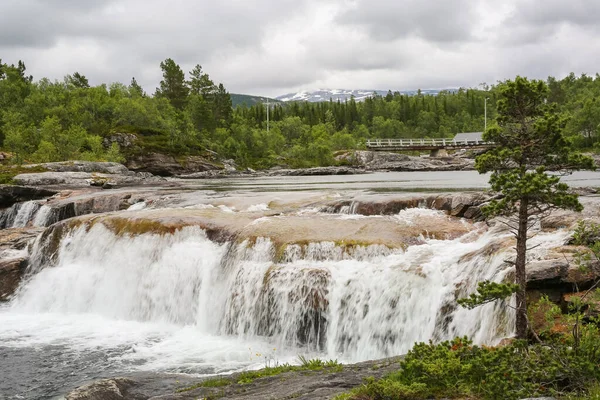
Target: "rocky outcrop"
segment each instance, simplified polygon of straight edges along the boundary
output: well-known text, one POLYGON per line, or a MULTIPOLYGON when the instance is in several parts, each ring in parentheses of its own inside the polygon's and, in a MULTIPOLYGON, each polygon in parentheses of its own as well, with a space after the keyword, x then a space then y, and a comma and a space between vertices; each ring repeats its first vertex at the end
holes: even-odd
POLYGON ((34 228, 30 229, 8 229, 0 230, 0 302, 9 300, 17 289, 28 264, 28 257, 26 249, 33 241, 41 231, 41 229, 34 228))
POLYGON ((130 399, 134 400, 146 398, 128 394, 128 389, 136 383, 133 380, 125 378, 115 378, 111 379, 106 379, 95 382, 79 388, 68 394, 65 398, 65 400, 119 400, 130 399))
POLYGON ((473 220, 478 220, 482 219, 481 207, 491 199, 489 195, 479 192, 465 193, 446 194, 426 195, 407 195, 389 196, 369 198, 369 197, 358 198, 355 200, 341 200, 332 202, 322 207, 325 212, 339 213, 344 209, 348 209, 350 213, 368 216, 375 215, 392 215, 397 214, 403 210, 411 208, 427 208, 446 212, 451 216, 460 218, 462 217, 473 220))
POLYGON ((223 167, 198 156, 187 156, 178 160, 173 156, 161 153, 151 152, 153 153, 142 154, 131 157, 126 164, 130 170, 138 172, 148 172, 154 175, 163 176, 162 177, 189 174, 198 172, 218 170, 223 169, 223 167))
POLYGON ((550 253, 544 259, 531 261, 527 265, 527 272, 528 288, 532 289, 555 288, 563 288, 571 292, 574 288, 586 288, 593 284, 596 280, 600 278, 600 262, 596 261, 578 261, 577 252, 585 252, 585 248, 580 248, 576 246, 563 246, 550 253))
POLYGON ((17 289, 20 283, 23 274, 28 264, 28 259, 25 257, 15 257, 17 258, 0 259, 0 302, 8 300, 17 289))
POLYGON ((102 162, 80 161, 66 161, 64 162, 56 162, 37 164, 27 164, 22 166, 23 169, 38 169, 42 168, 54 172, 81 172, 111 174, 120 174, 125 175, 129 174, 129 170, 122 164, 113 162, 102 162))
POLYGON ((30 173, 17 175, 13 179, 17 184, 31 186, 49 186, 74 187, 80 187, 99 186, 105 188, 111 188, 117 186, 127 186, 149 184, 160 182, 161 178, 142 173, 133 173, 129 171, 125 174, 113 174, 103 173, 66 171, 64 172, 52 172, 30 173))
POLYGON ((4 208, 9 207, 18 202, 22 202, 40 199, 54 195, 58 192, 52 190, 34 187, 11 185, 0 185, 0 208, 4 208))
POLYGON ((66 400, 181 400, 217 398, 221 399, 252 400, 290 399, 309 400, 319 400, 332 399, 336 396, 362 384, 367 377, 380 378, 389 373, 398 370, 401 357, 345 365, 336 371, 292 371, 273 376, 260 378, 247 383, 237 383, 239 373, 223 377, 231 380, 232 384, 218 387, 199 387, 187 390, 202 380, 192 380, 188 377, 177 375, 147 375, 101 380, 72 391, 66 396, 66 400))
POLYGON ((347 163, 356 167, 372 170, 401 171, 443 171, 474 170, 474 160, 470 158, 454 156, 448 157, 418 157, 395 153, 387 152, 363 151, 358 150, 339 154, 335 157, 339 161, 347 163))

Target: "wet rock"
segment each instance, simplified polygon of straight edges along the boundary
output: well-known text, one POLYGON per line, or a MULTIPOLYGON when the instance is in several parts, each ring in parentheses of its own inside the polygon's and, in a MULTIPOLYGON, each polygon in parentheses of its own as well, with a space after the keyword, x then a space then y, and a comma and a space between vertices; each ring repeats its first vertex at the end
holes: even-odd
POLYGON ((28 264, 28 259, 25 257, 18 257, 16 258, 0 259, 0 302, 9 300, 9 299, 17 289, 20 283, 23 274, 28 264))
POLYGON ((7 257, 3 254, 7 251, 24 250, 43 230, 43 228, 16 228, 12 229, 6 229, 0 230, 0 258, 7 257))
POLYGON ((485 202, 490 198, 481 193, 473 193, 471 194, 461 194, 453 197, 452 200, 450 214, 455 217, 464 217, 468 210, 471 216, 480 214, 479 206, 485 202))
POLYGON ((58 192, 52 190, 34 187, 11 185, 0 185, 0 208, 9 207, 18 202, 22 202, 40 199, 54 195, 58 192))
POLYGON ((134 395, 130 395, 127 393, 128 389, 136 383, 133 380, 125 378, 116 378, 112 379, 106 379, 95 382, 92 383, 77 389, 65 396, 65 400, 122 400, 126 399, 130 400, 147 399, 147 397, 139 397, 134 395))

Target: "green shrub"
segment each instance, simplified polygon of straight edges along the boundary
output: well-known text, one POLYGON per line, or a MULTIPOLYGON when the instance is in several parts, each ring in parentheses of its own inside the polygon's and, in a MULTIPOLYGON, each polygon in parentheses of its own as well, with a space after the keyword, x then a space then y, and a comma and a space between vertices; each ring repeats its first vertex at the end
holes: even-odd
POLYGON ((580 346, 576 352, 571 344, 556 343, 530 346, 520 340, 509 346, 496 348, 475 346, 467 338, 460 338, 439 344, 425 343, 416 344, 401 363, 401 369, 378 381, 372 380, 339 399, 372 400, 401 400, 443 398, 469 398, 499 400, 509 400, 529 397, 583 393, 600 379, 600 337, 596 325, 587 325, 583 329, 580 346))

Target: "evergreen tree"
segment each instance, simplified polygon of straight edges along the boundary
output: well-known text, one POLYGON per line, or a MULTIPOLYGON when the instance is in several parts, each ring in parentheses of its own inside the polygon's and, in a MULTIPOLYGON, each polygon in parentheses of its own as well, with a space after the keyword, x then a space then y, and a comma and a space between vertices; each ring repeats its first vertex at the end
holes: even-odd
POLYGON ((131 96, 135 96, 144 97, 145 93, 143 89, 138 83, 135 77, 132 77, 130 84, 128 88, 131 96))
POLYGON ((208 74, 203 72, 202 68, 198 63, 194 68, 189 74, 190 75, 190 79, 188 83, 190 88, 190 93, 203 96, 206 101, 211 101, 213 96, 217 89, 214 83, 210 78, 208 74))
POLYGON ((189 88, 185 79, 185 75, 182 69, 170 58, 169 58, 159 64, 163 72, 163 79, 160 83, 160 87, 156 91, 156 96, 168 99, 172 106, 179 110, 183 110, 187 102, 189 92, 189 88))
POLYGON ((516 289, 516 332, 518 338, 526 338, 528 331, 526 295, 526 255, 529 230, 536 221, 547 215, 549 211, 558 208, 580 211, 582 207, 578 200, 577 195, 570 192, 568 186, 560 181, 560 175, 579 169, 594 169, 594 164, 591 158, 576 153, 562 135, 566 120, 557 110, 556 105, 547 101, 549 91, 547 85, 542 81, 531 81, 518 76, 514 81, 506 81, 498 86, 499 94, 497 124, 489 128, 484 134, 484 140, 496 143, 496 147, 476 159, 476 169, 481 173, 491 172, 490 183, 492 189, 503 196, 499 199, 493 201, 483 209, 487 216, 504 216, 509 218, 507 223, 517 238, 515 265, 517 290, 516 289))

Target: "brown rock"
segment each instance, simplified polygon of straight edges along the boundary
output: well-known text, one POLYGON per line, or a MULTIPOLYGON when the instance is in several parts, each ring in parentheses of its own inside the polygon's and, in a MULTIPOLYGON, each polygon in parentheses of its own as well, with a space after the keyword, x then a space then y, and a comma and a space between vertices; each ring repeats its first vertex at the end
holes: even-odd
POLYGON ((22 275, 27 267, 27 258, 22 258, 4 259, 0 260, 0 301, 7 301, 14 293, 17 289, 20 283, 22 275))

